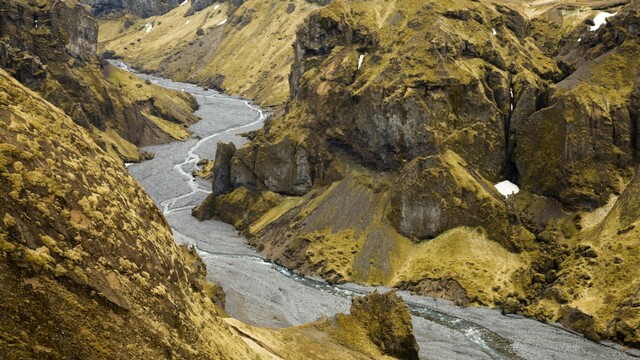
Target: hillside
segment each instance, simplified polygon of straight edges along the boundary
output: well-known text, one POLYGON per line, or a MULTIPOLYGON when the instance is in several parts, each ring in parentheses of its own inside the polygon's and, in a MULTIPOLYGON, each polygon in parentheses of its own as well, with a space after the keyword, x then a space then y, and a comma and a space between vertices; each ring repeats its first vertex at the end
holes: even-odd
POLYGON ((198 104, 191 96, 171 91, 146 83, 141 79, 113 67, 96 56, 97 26, 88 8, 73 1, 44 2, 39 4, 21 0, 4 1, 0 6, 2 12, 0 26, 0 66, 22 83, 67 113, 77 123, 89 131, 97 144, 113 156, 128 161, 138 161, 142 158, 137 147, 161 143, 186 137, 188 133, 184 128, 198 119, 192 113, 198 104))
POLYGON ((292 268, 336 282, 351 281, 394 286, 467 304, 487 305, 549 321, 559 321, 593 339, 606 338, 636 347, 640 335, 638 313, 633 306, 638 286, 635 216, 637 151, 637 111, 640 64, 634 59, 640 50, 638 2, 608 2, 370 1, 336 1, 310 14, 297 31, 286 112, 272 117, 261 131, 251 134, 251 142, 239 149, 220 145, 214 172, 214 194, 193 213, 201 219, 216 216, 246 231, 251 243, 271 259, 292 268), (493 186, 508 179, 520 187, 519 194, 505 197, 493 186), (596 26, 592 20, 604 10, 615 15, 596 26))
POLYGON ((390 355, 416 359, 417 350, 407 306, 394 293, 376 294, 354 300, 351 315, 343 315, 295 328, 277 330, 254 328, 228 318, 214 304, 222 290, 205 281, 206 268, 194 249, 176 245, 165 219, 137 182, 128 175, 123 165, 96 146, 90 135, 60 110, 0 70, 0 186, 4 195, 0 200, 0 309, 4 319, 0 324, 0 357, 4 359, 48 358, 106 358, 110 359, 159 358, 237 359, 268 358, 298 359, 310 355, 319 359, 349 359, 386 358, 390 355))
POLYGON ((100 51, 107 51, 113 56, 122 57, 126 62, 143 71, 156 73, 174 80, 197 83, 212 88, 222 89, 226 92, 252 99, 262 106, 282 105, 288 97, 288 77, 293 59, 291 48, 297 27, 318 5, 303 0, 268 2, 250 0, 237 7, 230 2, 216 3, 194 12, 194 3, 177 7, 165 15, 141 19, 129 15, 100 21, 99 45, 100 51))

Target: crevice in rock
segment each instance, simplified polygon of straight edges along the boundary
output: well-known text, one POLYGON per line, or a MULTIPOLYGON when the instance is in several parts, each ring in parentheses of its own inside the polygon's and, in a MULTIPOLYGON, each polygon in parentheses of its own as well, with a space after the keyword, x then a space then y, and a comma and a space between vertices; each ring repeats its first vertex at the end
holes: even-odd
POLYGON ((511 75, 509 78, 509 100, 510 108, 508 113, 504 115, 503 120, 504 124, 505 152, 505 158, 503 170, 503 175, 504 179, 508 180, 517 185, 518 177, 518 173, 516 165, 512 160, 512 156, 515 148, 515 140, 512 146, 511 131, 511 121, 516 105, 516 100, 514 94, 514 85, 511 75))
POLYGON ((631 125, 631 137, 630 141, 632 152, 633 159, 634 163, 638 163, 638 118, 639 118, 638 114, 638 110, 630 108, 629 111, 629 115, 631 122, 630 127, 631 125))

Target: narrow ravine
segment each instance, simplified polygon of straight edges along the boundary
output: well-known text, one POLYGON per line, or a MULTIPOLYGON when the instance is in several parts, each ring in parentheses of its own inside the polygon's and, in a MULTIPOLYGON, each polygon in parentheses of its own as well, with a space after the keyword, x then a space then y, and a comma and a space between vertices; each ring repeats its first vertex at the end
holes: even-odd
MULTIPOLYGON (((189 92, 199 101, 200 109, 195 113, 203 119, 189 128, 195 136, 184 141, 146 148, 155 154, 154 159, 129 166, 128 170, 142 185, 162 210, 173 230, 176 242, 195 245, 209 270, 208 279, 222 284, 227 295, 227 313, 242 321, 259 326, 282 327, 297 325, 340 312, 348 312, 351 297, 375 290, 373 288, 350 284, 333 286, 319 279, 302 276, 290 270, 266 261, 254 250, 248 247, 245 239, 230 226, 217 221, 199 222, 191 216, 191 209, 205 198, 211 191, 211 184, 193 177, 192 173, 201 159, 213 159, 217 142, 234 142, 238 147, 247 141, 236 134, 260 128, 266 117, 265 112, 245 100, 205 90, 190 84, 179 83, 157 77, 142 75, 146 79, 165 87, 189 92)), ((625 359, 631 355, 614 348, 593 343, 576 334, 529 319, 502 316, 498 311, 484 308, 461 308, 444 301, 400 292, 411 310, 415 333, 419 343, 421 358, 432 359, 625 359)))

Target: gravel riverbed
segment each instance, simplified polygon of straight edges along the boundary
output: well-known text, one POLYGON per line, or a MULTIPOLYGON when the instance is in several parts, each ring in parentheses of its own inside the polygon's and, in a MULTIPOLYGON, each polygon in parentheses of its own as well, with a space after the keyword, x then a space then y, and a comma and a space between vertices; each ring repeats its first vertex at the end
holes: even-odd
MULTIPOLYGON (((150 76, 141 75, 153 82, 166 87, 189 92, 197 98, 201 108, 195 113, 203 119, 189 129, 195 135, 184 141, 144 148, 156 155, 152 160, 129 166, 128 170, 142 185, 164 213, 173 230, 177 242, 196 245, 208 269, 208 278, 222 285, 226 293, 227 313, 246 323, 268 327, 288 327, 313 321, 321 317, 349 311, 351 295, 372 291, 373 288, 349 284, 335 288, 315 279, 301 277, 266 261, 229 225, 216 221, 198 222, 191 214, 191 208, 201 202, 211 189, 211 184, 189 175, 200 159, 214 159, 217 143, 233 141, 238 147, 247 141, 237 134, 261 128, 265 113, 245 100, 205 90, 196 86, 150 76)), ((607 346, 595 343, 558 327, 523 318, 504 316, 497 310, 482 308, 460 308, 448 302, 400 292, 412 307, 414 331, 419 342, 421 359, 623 359, 634 358, 635 353, 622 352, 614 345, 607 346)))

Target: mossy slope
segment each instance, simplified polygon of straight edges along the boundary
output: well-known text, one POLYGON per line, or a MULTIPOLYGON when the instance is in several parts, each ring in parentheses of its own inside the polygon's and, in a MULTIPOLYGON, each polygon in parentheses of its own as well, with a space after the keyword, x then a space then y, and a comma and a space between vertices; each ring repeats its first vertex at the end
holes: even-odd
POLYGON ((127 17, 100 21, 99 43, 101 51, 108 51, 120 56, 127 62, 145 71, 155 72, 176 80, 193 82, 253 99, 263 106, 282 105, 288 97, 287 79, 293 60, 291 45, 294 41, 296 28, 317 6, 304 0, 286 1, 267 1, 247 0, 238 7, 226 2, 213 4, 195 13, 191 13, 188 6, 181 6, 164 15, 145 19, 134 19, 127 17), (152 30, 147 33, 147 24, 151 24, 152 30))
POLYGON ((191 113, 198 105, 192 97, 148 84, 136 77, 124 74, 96 57, 97 26, 87 7, 72 1, 44 2, 40 4, 16 0, 2 2, 2 24, 0 28, 0 47, 3 53, 0 66, 21 82, 66 112, 75 122, 91 132, 96 142, 107 152, 126 161, 136 161, 141 158, 136 146, 156 144, 183 137, 186 133, 183 127, 197 120, 191 113))

